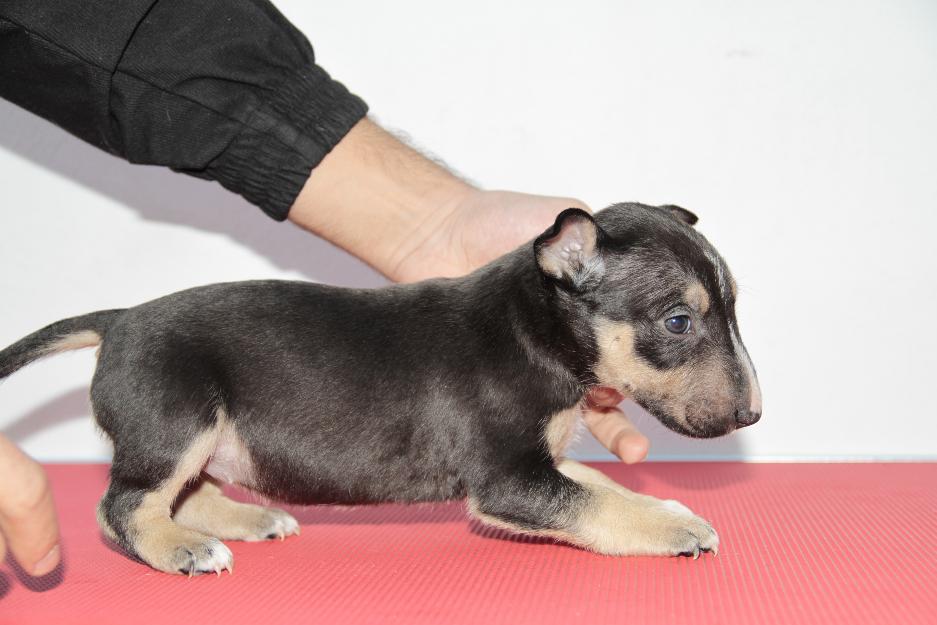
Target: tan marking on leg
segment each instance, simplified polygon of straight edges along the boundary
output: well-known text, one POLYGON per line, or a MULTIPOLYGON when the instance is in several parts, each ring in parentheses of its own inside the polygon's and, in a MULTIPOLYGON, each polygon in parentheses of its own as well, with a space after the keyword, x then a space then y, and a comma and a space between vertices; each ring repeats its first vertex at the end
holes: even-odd
POLYGON ((577 482, 585 484, 590 484, 607 488, 620 493, 624 496, 630 496, 643 497, 643 495, 639 495, 630 491, 620 484, 616 482, 600 471, 573 460, 569 459, 565 459, 556 466, 560 472, 577 482))
POLYGON ((544 430, 543 436, 552 457, 558 459, 565 455, 566 450, 574 438, 582 411, 579 405, 557 413, 549 419, 544 430))
POLYGON ((686 507, 676 502, 667 502, 629 492, 627 497, 616 490, 590 484, 583 484, 590 492, 589 502, 577 519, 571 533, 577 538, 577 543, 591 550, 608 555, 668 555, 693 554, 696 558, 701 551, 716 550, 718 546, 718 537, 707 521, 690 513, 686 507))
POLYGON ((299 524, 292 516, 282 510, 232 501, 223 494, 221 488, 211 480, 205 479, 178 504, 173 518, 175 522, 184 527, 225 540, 261 541, 276 538, 284 539, 287 535, 300 534, 299 524))
POLYGON ((215 447, 218 436, 218 429, 214 427, 198 435, 180 459, 172 476, 157 489, 145 495, 140 505, 133 513, 129 521, 131 544, 135 553, 152 567, 166 572, 195 574, 232 568, 234 560, 229 549, 216 538, 180 526, 171 519, 172 506, 186 484, 199 475, 215 447))
POLYGON ((701 551, 716 551, 718 547, 718 536, 709 524, 678 502, 671 500, 664 501, 630 491, 598 471, 574 461, 564 460, 558 467, 561 472, 581 485, 588 493, 588 500, 565 529, 532 531, 480 512, 477 501, 470 498, 468 504, 469 513, 488 525, 518 533, 553 537, 605 555, 669 555, 692 554, 697 557, 701 551))

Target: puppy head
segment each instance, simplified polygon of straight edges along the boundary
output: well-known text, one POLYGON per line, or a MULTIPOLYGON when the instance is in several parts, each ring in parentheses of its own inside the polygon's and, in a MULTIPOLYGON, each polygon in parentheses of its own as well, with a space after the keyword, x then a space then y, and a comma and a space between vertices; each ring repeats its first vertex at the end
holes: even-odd
POLYGON ((755 370, 740 337, 735 312, 736 286, 724 261, 704 237, 691 227, 698 220, 690 211, 674 206, 653 207, 637 204, 617 204, 593 216, 574 208, 559 214, 554 225, 534 242, 537 264, 555 303, 592 353, 587 358, 594 381, 630 396, 672 430, 694 437, 715 437, 756 422, 761 415, 761 396, 755 370))

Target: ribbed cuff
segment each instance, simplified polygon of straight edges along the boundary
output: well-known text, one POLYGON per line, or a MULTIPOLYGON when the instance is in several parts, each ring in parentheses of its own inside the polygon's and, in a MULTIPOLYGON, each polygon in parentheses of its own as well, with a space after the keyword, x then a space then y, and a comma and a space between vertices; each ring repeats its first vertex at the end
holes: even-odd
POLYGON ((259 207, 272 218, 279 221, 285 220, 291 207, 313 169, 367 112, 368 108, 363 100, 350 92, 340 83, 331 79, 326 71, 314 64, 299 73, 285 77, 264 102, 253 112, 236 138, 206 169, 205 174, 259 207))

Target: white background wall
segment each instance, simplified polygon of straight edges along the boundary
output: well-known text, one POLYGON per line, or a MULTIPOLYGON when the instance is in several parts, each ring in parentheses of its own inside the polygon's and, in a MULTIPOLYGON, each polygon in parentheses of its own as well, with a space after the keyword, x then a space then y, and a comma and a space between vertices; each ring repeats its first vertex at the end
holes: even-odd
MULTIPOLYGON (((565 2, 380 3, 280 1, 279 6, 313 40, 320 63, 368 101, 379 120, 408 134, 484 187, 579 196, 595 207, 626 200, 682 204, 701 215, 700 228, 726 256, 742 287, 739 313, 743 335, 758 368, 765 397, 765 417, 757 426, 725 439, 695 442, 672 435, 647 416, 637 416, 658 457, 816 458, 937 456, 937 410, 933 397, 937 343, 934 233, 937 220, 937 6, 932 0, 867 2, 565 2)), ((6 102, 0 104, 0 343, 5 345, 53 320, 97 309, 127 306, 196 284, 250 278, 299 278, 355 286, 378 286, 384 281, 362 264, 287 224, 277 224, 219 186, 154 168, 126 165, 6 102)), ((45 460, 104 459, 110 450, 92 428, 86 396, 94 359, 88 350, 44 361, 20 372, 0 385, 0 430, 45 460)), ((585 439, 578 453, 594 458, 601 450, 585 439)))

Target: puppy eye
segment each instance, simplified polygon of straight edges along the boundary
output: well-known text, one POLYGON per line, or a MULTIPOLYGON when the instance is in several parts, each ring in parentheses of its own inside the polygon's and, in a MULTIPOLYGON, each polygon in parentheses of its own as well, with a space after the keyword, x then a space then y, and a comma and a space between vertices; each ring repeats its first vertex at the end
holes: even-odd
POLYGON ((691 328, 691 320, 689 316, 685 315, 680 315, 672 317, 665 320, 665 326, 668 331, 675 334, 685 334, 689 332, 691 328))

